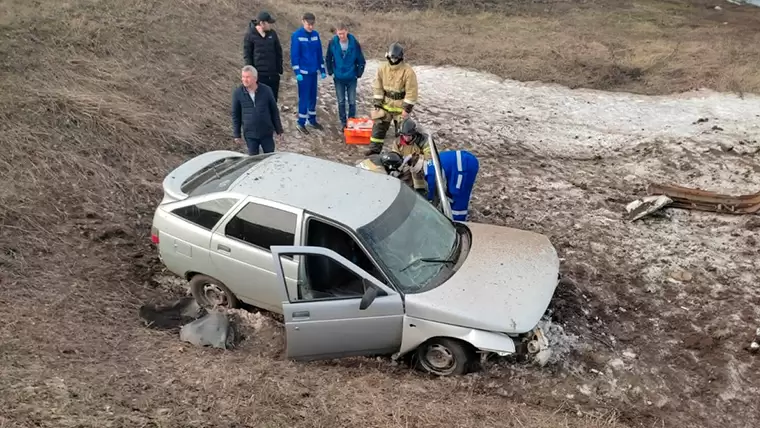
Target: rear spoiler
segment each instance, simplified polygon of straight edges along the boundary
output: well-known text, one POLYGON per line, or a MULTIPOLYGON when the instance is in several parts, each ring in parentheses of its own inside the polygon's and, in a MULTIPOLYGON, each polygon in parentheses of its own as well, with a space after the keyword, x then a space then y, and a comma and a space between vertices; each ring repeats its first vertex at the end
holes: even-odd
POLYGON ((188 160, 180 165, 169 173, 162 182, 164 197, 161 203, 183 200, 189 196, 181 190, 183 184, 190 178, 206 167, 220 161, 233 157, 237 157, 241 158, 247 156, 239 152, 227 150, 217 150, 204 153, 188 160))

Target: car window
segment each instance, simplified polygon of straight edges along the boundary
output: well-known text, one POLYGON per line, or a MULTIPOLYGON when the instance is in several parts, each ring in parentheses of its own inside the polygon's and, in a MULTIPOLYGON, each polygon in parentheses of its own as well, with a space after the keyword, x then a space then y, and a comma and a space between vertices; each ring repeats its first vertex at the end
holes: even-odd
POLYGON ((188 221, 205 229, 211 230, 216 224, 239 200, 235 198, 220 198, 184 207, 176 208, 170 212, 188 221))
POLYGON ((440 262, 450 258, 457 247, 458 239, 457 232, 452 222, 432 205, 407 186, 401 186, 398 196, 387 210, 372 222, 358 229, 357 233, 385 266, 403 293, 415 293, 424 291, 440 284, 451 271, 452 265, 440 262))
POLYGON ((227 190, 234 181, 253 166, 275 154, 273 153, 267 153, 254 156, 234 157, 229 157, 218 160, 204 167, 186 179, 182 184, 180 190, 190 196, 195 196, 227 190))
MULTIPOLYGON (((306 254, 301 257, 302 261, 299 266, 298 283, 298 295, 296 299, 290 297, 291 301, 331 300, 349 298, 362 298, 366 287, 372 286, 360 276, 333 259, 324 255, 306 254)), ((385 291, 379 290, 379 295, 385 295, 385 291)))
POLYGON ((269 250, 272 245, 294 245, 295 237, 297 216, 293 213, 275 208, 250 202, 227 223, 224 232, 226 236, 238 239, 264 249, 269 250))
POLYGON ((306 231, 307 236, 306 243, 307 246, 314 246, 327 248, 336 252, 350 261, 382 283, 388 285, 388 282, 364 250, 360 247, 352 236, 339 228, 311 216, 307 222, 306 231))

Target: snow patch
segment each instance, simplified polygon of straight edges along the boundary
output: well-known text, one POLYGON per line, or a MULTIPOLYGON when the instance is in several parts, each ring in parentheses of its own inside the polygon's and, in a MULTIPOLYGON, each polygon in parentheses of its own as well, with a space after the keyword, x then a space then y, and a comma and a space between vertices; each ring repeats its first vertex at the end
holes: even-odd
MULTIPOLYGON (((414 66, 419 81, 419 102, 414 114, 432 131, 465 139, 476 146, 516 145, 542 155, 577 158, 586 158, 609 155, 618 150, 660 140, 679 139, 694 145, 713 147, 721 143, 733 145, 739 140, 756 138, 759 130, 760 97, 753 95, 738 96, 702 90, 667 96, 649 96, 584 89, 570 89, 559 85, 505 80, 491 74, 450 67, 414 66), (697 123, 702 117, 709 120, 697 123), (717 124, 722 130, 713 130, 717 124)), ((369 100, 373 78, 380 62, 368 61, 364 76, 359 82, 359 91, 369 100)))

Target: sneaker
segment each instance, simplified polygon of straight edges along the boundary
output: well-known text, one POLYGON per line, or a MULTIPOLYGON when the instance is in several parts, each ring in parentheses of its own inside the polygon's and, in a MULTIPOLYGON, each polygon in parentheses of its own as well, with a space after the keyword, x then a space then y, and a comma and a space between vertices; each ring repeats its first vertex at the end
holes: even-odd
POLYGON ((309 132, 304 125, 297 124, 297 130, 302 133, 305 134, 309 134, 309 132))
POLYGON ((309 122, 309 126, 313 127, 313 128, 318 130, 322 130, 324 129, 322 125, 316 122, 309 122))

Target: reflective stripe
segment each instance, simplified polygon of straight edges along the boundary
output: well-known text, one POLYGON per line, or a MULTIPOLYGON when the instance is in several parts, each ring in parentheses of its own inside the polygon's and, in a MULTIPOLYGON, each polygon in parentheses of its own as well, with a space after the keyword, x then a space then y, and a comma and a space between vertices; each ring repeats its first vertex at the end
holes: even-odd
POLYGON ((383 143, 384 141, 384 139, 382 139, 374 137, 370 137, 370 142, 379 143, 383 143))
POLYGON ((452 215, 458 215, 465 216, 468 214, 468 210, 452 210, 452 215))
POLYGON ((458 174, 457 178, 456 185, 455 184, 456 189, 460 189, 462 184, 463 176, 462 174, 458 174))
POLYGON ((292 67, 292 68, 294 71, 299 69, 300 67, 299 65, 295 65, 293 66, 292 67))
POLYGON ((309 40, 309 38, 305 37, 298 37, 298 41, 304 42, 308 42, 309 40))
POLYGON ((320 39, 316 36, 312 36, 311 39, 311 41, 317 41, 320 39))
POLYGON ((375 99, 379 99, 381 100, 385 97, 382 95, 373 95, 374 100, 375 99))
POLYGON ((312 115, 316 115, 317 112, 315 111, 308 111, 308 114, 312 115))
POLYGON ((409 105, 413 105, 416 103, 407 99, 404 99, 403 102, 409 104, 409 105))
POLYGON ((461 151, 457 150, 456 152, 457 168, 458 172, 463 172, 462 159, 461 155, 461 151))
POLYGON ((395 113, 402 113, 403 111, 403 109, 401 108, 393 107, 386 105, 384 105, 384 107, 388 112, 395 113))
POLYGON ((308 117, 308 115, 306 114, 299 114, 301 113, 298 114, 299 118, 307 119, 308 117))
POLYGON ((300 73, 303 74, 308 74, 308 71, 304 70, 300 70, 300 73))

